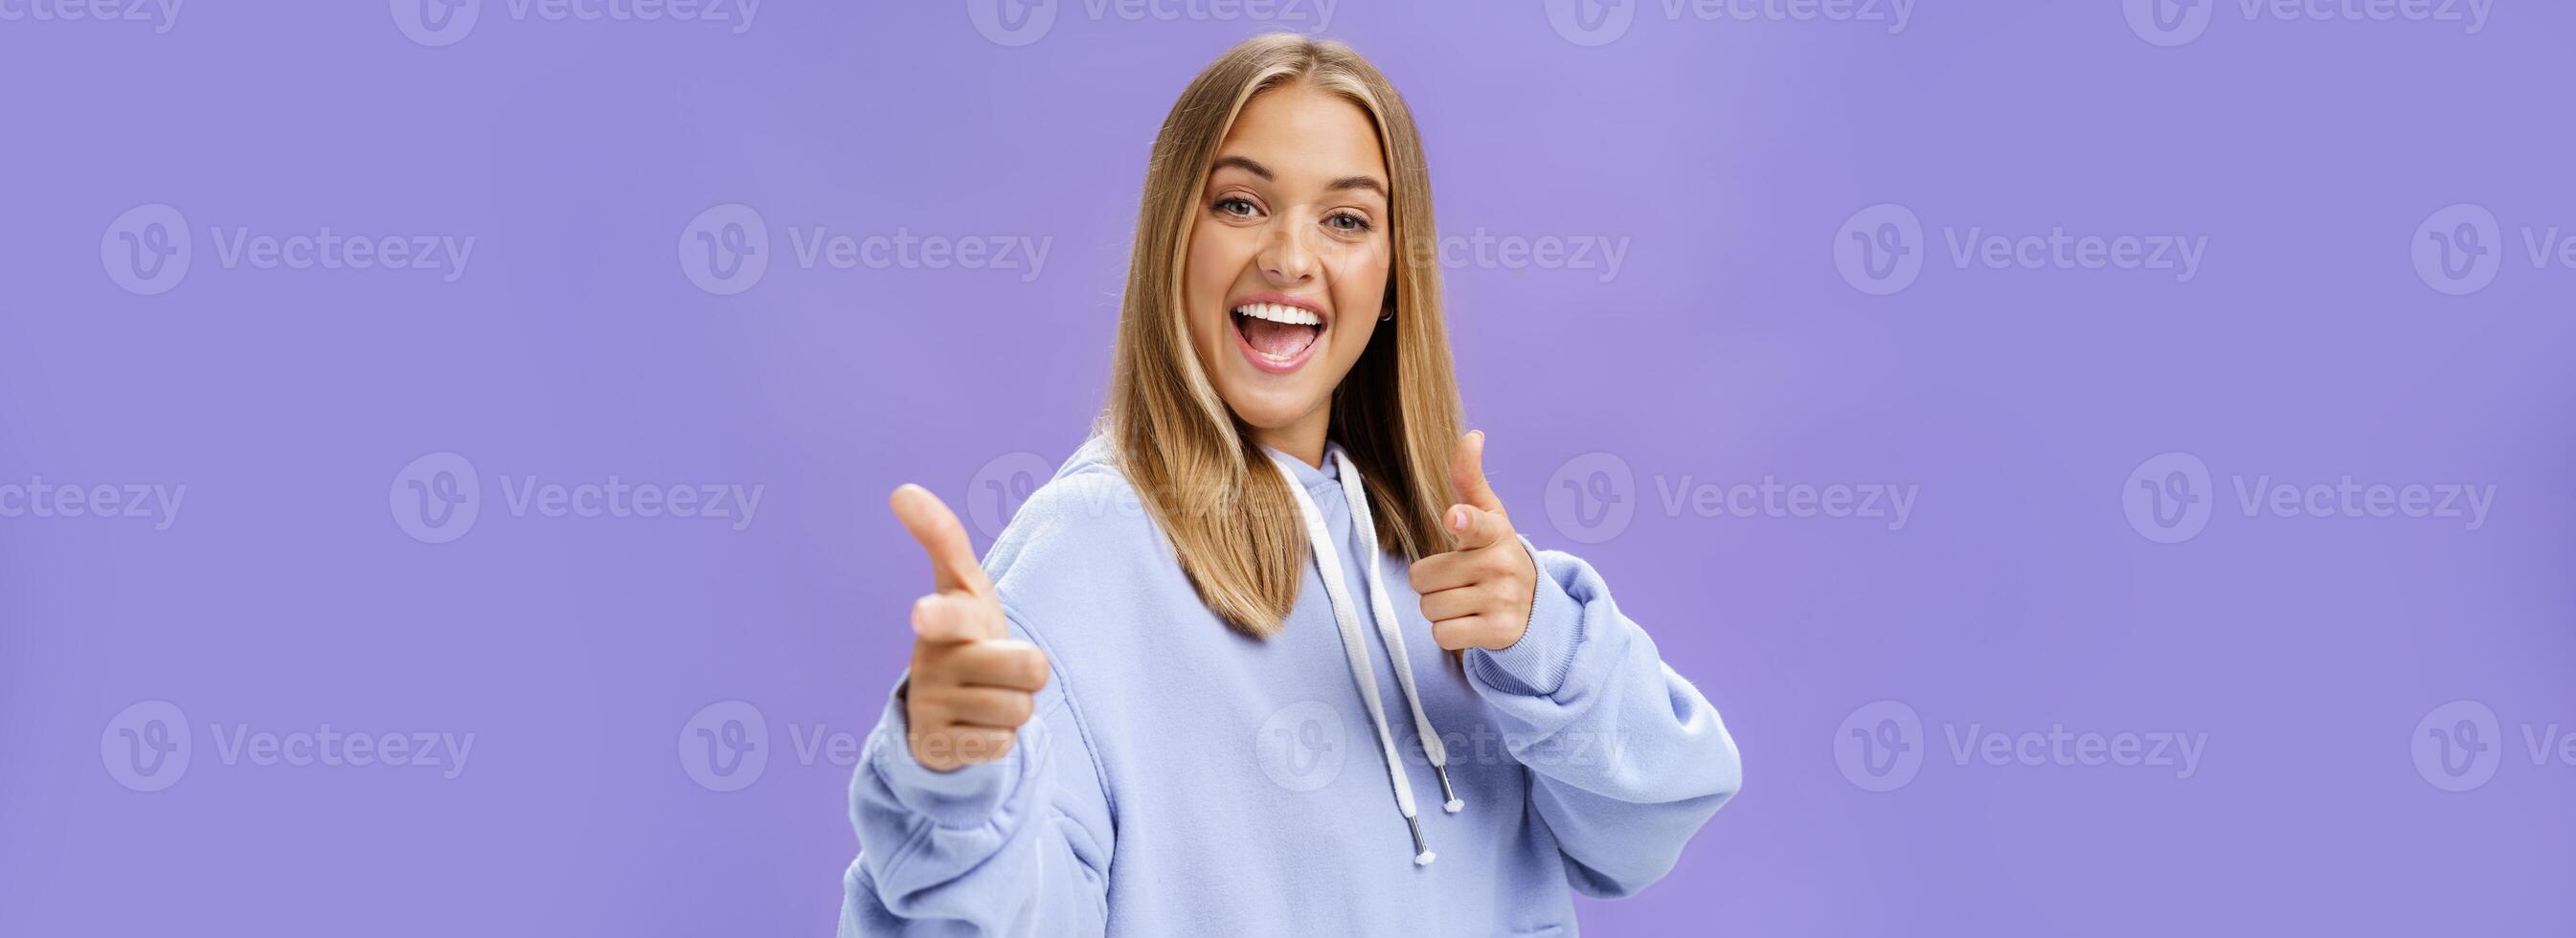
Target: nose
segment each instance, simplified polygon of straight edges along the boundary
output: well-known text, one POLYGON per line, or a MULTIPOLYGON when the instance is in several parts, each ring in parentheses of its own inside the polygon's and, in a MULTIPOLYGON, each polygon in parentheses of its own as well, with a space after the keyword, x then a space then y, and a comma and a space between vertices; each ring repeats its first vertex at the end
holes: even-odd
POLYGON ((1277 286, 1291 286, 1310 282, 1317 276, 1318 264, 1316 253, 1301 235, 1306 226, 1294 224, 1279 225, 1267 240, 1257 259, 1266 278, 1277 286))

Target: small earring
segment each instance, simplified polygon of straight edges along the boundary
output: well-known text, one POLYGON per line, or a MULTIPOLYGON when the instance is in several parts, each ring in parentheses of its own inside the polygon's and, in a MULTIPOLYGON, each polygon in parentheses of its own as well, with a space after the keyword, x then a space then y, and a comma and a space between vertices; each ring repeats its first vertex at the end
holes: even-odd
POLYGON ((1377 320, 1383 322, 1391 321, 1394 317, 1395 311, 1391 309, 1387 309, 1377 320))

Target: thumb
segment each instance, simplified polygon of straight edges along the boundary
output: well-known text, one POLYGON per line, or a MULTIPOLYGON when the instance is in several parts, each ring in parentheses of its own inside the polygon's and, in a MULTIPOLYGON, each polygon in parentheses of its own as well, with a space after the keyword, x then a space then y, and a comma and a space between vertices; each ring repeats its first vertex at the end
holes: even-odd
POLYGON ((1458 551, 1478 550, 1511 539, 1514 535, 1513 528, 1504 514, 1469 505, 1453 505, 1444 516, 1444 524, 1450 532, 1458 551))
POLYGON ((1505 509, 1486 480, 1482 464, 1486 437, 1483 431, 1476 430, 1462 436, 1452 455, 1451 480, 1460 498, 1465 504, 1490 512, 1501 513, 1505 509))
POLYGON ((940 592, 962 591, 981 596, 990 593, 989 580, 975 557, 963 526, 954 513, 937 496, 917 484, 904 484, 890 496, 890 507, 920 545, 931 562, 936 590, 940 592))

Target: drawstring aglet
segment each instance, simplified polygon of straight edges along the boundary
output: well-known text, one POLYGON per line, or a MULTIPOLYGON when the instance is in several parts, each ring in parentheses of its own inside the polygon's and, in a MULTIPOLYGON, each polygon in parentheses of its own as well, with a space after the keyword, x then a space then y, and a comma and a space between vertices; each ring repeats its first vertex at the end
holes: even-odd
POLYGON ((1417 866, 1429 865, 1437 856, 1427 848, 1423 838, 1418 820, 1407 814, 1406 818, 1417 853, 1413 859, 1417 866))
POLYGON ((1445 798, 1444 810, 1449 813, 1457 813, 1463 809, 1463 801, 1458 798, 1452 786, 1450 778, 1444 765, 1434 767, 1445 798))

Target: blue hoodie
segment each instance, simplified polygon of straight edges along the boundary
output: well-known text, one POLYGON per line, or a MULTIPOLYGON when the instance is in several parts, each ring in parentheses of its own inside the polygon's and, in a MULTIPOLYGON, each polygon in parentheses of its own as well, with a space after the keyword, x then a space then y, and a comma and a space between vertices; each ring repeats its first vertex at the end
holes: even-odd
POLYGON ((1337 550, 1344 606, 1368 624, 1347 634, 1312 558, 1284 628, 1265 641, 1231 630, 1196 596, 1165 538, 1095 436, 1025 503, 984 560, 1014 635, 1048 654, 1053 676, 1005 758, 944 773, 918 764, 907 745, 900 683, 854 772, 851 800, 861 852, 846 874, 842 935, 1573 935, 1572 892, 1608 899, 1633 894, 1669 872, 1686 840, 1740 787, 1739 753, 1710 703, 1662 661, 1646 631, 1620 613, 1598 573, 1573 555, 1530 548, 1540 574, 1527 633, 1510 649, 1466 651, 1463 669, 1435 644, 1401 557, 1377 550, 1371 530, 1354 530, 1337 443, 1321 468, 1269 451, 1305 492, 1337 550), (1440 741, 1455 799, 1446 797, 1412 718, 1414 704, 1440 741), (1358 637, 1385 716, 1374 719, 1344 635, 1358 637), (1389 787, 1399 774, 1418 805, 1419 842, 1389 787), (1402 640, 1392 650, 1378 629, 1390 609, 1402 640), (1394 677, 1398 659, 1411 663, 1411 694, 1394 677))

